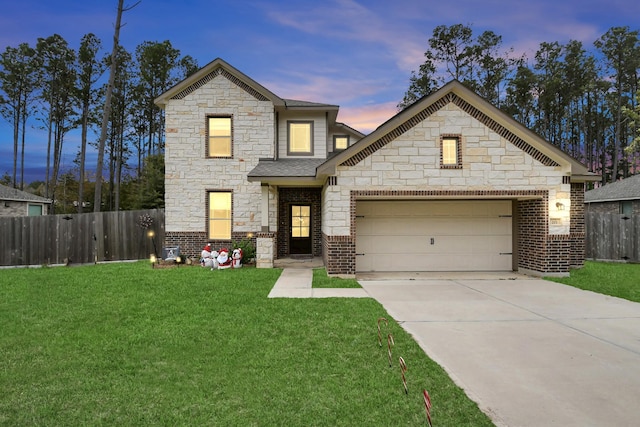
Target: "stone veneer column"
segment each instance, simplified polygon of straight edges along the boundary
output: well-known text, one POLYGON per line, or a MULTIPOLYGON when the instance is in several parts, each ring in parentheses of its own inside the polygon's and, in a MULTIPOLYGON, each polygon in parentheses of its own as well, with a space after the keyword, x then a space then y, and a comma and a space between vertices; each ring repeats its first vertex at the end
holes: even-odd
POLYGON ((256 268, 273 268, 274 257, 276 244, 275 243, 275 233, 260 233, 256 238, 256 268))

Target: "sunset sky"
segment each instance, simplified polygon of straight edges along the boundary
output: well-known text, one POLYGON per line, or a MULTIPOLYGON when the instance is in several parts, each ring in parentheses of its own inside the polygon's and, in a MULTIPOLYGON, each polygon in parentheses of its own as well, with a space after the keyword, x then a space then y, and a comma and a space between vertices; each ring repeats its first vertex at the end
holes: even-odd
MULTIPOLYGON (((219 56, 281 97, 341 105, 338 120, 367 134, 396 113, 396 107, 408 87, 410 72, 419 68, 433 30, 438 25, 466 24, 472 26, 475 36, 488 29, 503 37, 503 50, 510 48, 532 60, 541 42, 581 40, 589 50, 595 41, 613 26, 628 26, 633 30, 640 30, 640 0, 486 0, 482 1, 460 0, 453 2, 424 0, 182 0, 143 0, 124 15, 120 43, 131 52, 142 42, 169 40, 182 54, 194 57, 202 67, 219 56)), ((83 35, 93 32, 102 40, 104 53, 111 51, 117 0, 21 0, 4 2, 0 17, 0 49, 26 42, 35 47, 38 38, 59 34, 75 49, 83 35)), ((43 168, 46 152, 46 133, 34 129, 28 129, 25 182, 44 178, 43 168)), ((11 172, 13 151, 11 126, 0 117, 0 174, 11 172)), ((78 149, 79 135, 71 133, 65 143, 64 168, 70 167, 78 149)), ((133 6, 137 0, 126 0, 124 6, 133 6)))

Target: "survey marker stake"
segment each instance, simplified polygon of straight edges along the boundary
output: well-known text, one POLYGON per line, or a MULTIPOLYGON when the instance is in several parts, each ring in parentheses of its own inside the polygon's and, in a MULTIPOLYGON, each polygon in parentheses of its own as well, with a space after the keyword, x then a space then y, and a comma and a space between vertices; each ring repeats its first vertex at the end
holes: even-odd
POLYGON ((379 347, 382 347, 382 338, 381 329, 380 325, 381 321, 384 321, 386 326, 388 327, 388 322, 386 318, 382 317, 379 317, 377 321, 377 327, 378 335, 379 347))

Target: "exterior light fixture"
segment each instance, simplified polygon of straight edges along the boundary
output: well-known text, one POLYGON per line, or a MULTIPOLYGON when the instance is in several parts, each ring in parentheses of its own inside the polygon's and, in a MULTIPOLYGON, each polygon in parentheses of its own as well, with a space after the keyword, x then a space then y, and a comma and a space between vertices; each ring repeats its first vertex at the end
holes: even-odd
POLYGON ((562 211, 565 210, 565 206, 564 204, 560 202, 556 202, 556 207, 558 211, 562 211))

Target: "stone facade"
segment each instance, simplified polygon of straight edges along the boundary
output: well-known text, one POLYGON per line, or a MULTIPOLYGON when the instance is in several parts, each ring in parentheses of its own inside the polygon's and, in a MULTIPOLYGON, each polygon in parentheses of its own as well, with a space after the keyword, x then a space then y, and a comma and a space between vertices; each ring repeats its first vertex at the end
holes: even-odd
POLYGON ((570 244, 571 185, 564 179, 568 170, 558 166, 548 166, 514 145, 453 103, 449 103, 415 126, 384 145, 352 166, 339 166, 334 181, 323 189, 323 239, 327 269, 331 273, 355 274, 355 256, 352 248, 355 244, 355 207, 358 197, 401 198, 407 197, 422 198, 489 198, 494 197, 520 199, 525 197, 537 199, 518 202, 518 268, 529 271, 566 272, 572 262, 568 250, 564 253, 565 243, 570 244), (457 169, 440 169, 440 138, 442 134, 461 136, 462 167, 457 169), (332 256, 326 251, 333 251, 340 254, 340 262, 331 262, 332 256))
MULTIPOLYGON (((208 191, 228 191, 232 193, 232 240, 251 239, 257 245, 256 263, 262 267, 272 267, 274 258, 289 256, 289 205, 300 203, 312 205, 312 254, 323 257, 328 274, 354 275, 356 267, 356 244, 355 213, 358 200, 377 198, 386 200, 417 199, 511 200, 513 217, 513 269, 540 274, 567 274, 569 267, 582 266, 584 254, 584 184, 571 181, 575 173, 586 174, 586 169, 560 154, 548 144, 455 82, 392 118, 367 137, 355 134, 349 149, 333 154, 333 135, 342 134, 348 128, 335 122, 336 106, 281 99, 220 60, 216 60, 193 78, 161 97, 166 111, 166 244, 184 247, 184 252, 198 254, 207 239, 208 191), (207 157, 206 117, 212 115, 231 117, 233 146, 231 158, 207 157), (287 152, 289 121, 308 121, 313 123, 313 151, 308 155, 287 152), (268 169, 267 164, 290 165, 292 159, 321 159, 313 176, 305 170, 293 175, 268 169), (457 165, 443 164, 442 137, 457 138, 459 160, 457 165)), ((214 246, 227 244, 231 241, 215 241, 214 246)))
MULTIPOLYGON (((256 234, 261 231, 261 184, 247 181, 246 176, 262 157, 272 157, 274 153, 273 137, 275 126, 275 117, 272 103, 267 100, 262 100, 230 80, 224 73, 219 73, 204 85, 180 99, 173 99, 166 105, 165 204, 167 245, 178 242, 185 236, 197 236, 201 241, 190 243, 190 238, 184 241, 189 253, 206 243, 207 218, 206 207, 208 191, 223 190, 232 190, 232 227, 235 239, 256 234), (206 151, 206 118, 210 115, 231 116, 233 141, 232 158, 208 158, 206 151)), ((229 242, 214 242, 221 245, 229 242)))

